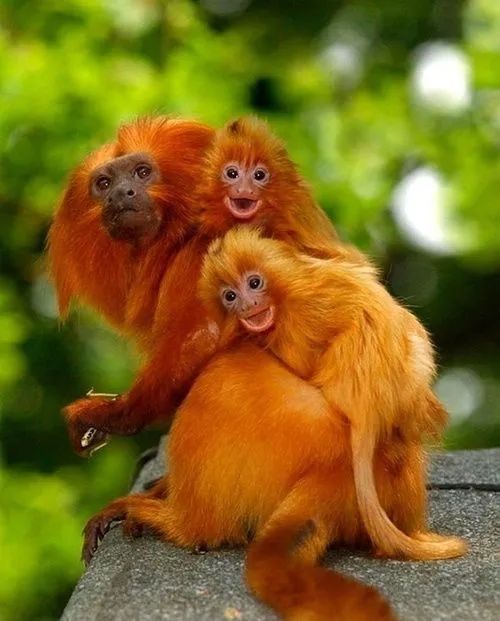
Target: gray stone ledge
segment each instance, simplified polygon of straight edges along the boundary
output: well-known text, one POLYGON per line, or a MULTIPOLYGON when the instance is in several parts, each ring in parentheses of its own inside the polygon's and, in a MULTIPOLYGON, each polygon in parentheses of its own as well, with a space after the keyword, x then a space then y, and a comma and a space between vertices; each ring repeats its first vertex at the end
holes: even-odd
MULTIPOLYGON (((379 588, 392 602, 402 621, 497 621, 500 617, 500 494, 498 490, 500 454, 499 450, 492 450, 438 454, 432 459, 431 482, 440 486, 471 485, 470 489, 439 489, 430 491, 430 522, 435 530, 464 536, 470 541, 471 551, 465 558, 450 561, 428 562, 410 562, 375 559, 343 550, 331 550, 325 560, 326 565, 356 577, 379 588)), ((81 578, 62 616, 62 621, 179 621, 239 619, 253 621, 272 621, 277 617, 252 597, 244 585, 243 574, 244 550, 223 550, 199 556, 163 543, 151 535, 135 540, 124 538, 120 528, 113 528, 105 538, 88 569, 81 578)), ((158 456, 144 465, 134 486, 136 491, 163 472, 161 450, 158 456)))
POLYGON ((500 487, 500 449, 485 449, 483 450, 469 451, 437 452, 433 454, 429 474, 429 479, 431 484, 443 485, 447 484, 478 485, 486 487, 500 487))

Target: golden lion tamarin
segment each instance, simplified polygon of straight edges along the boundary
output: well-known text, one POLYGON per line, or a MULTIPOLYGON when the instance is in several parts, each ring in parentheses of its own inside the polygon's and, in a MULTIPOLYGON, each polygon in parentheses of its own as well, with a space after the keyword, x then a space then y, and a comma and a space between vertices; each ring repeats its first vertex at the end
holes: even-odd
POLYGON ((50 273, 55 284, 62 317, 66 314, 72 299, 90 305, 121 333, 135 342, 144 355, 144 364, 129 391, 112 399, 97 395, 75 401, 64 409, 72 447, 85 456, 105 441, 107 434, 134 434, 150 423, 167 418, 184 396, 193 379, 214 350, 217 335, 207 321, 205 309, 197 300, 196 289, 204 253, 209 243, 241 221, 264 226, 273 235, 314 254, 355 252, 336 239, 335 230, 288 156, 285 147, 264 122, 249 116, 230 123, 218 132, 195 121, 162 117, 143 118, 121 127, 114 141, 94 151, 72 174, 50 230, 48 249, 50 273), (283 195, 293 199, 290 207, 278 203, 283 195))
POLYGON ((353 467, 359 508, 372 542, 385 554, 423 560, 450 558, 462 555, 466 549, 465 541, 454 537, 444 537, 425 531, 424 524, 425 516, 421 515, 422 528, 405 534, 390 520, 379 502, 373 470, 373 458, 377 446, 381 441, 419 442, 425 434, 439 434, 448 416, 430 388, 435 372, 433 349, 425 329, 411 313, 396 302, 378 281, 372 268, 348 262, 342 258, 323 260, 299 254, 296 249, 274 240, 262 238, 256 230, 239 228, 232 231, 211 246, 205 259, 200 287, 202 296, 222 330, 220 346, 226 346, 240 336, 251 335, 261 345, 275 354, 288 368, 320 390, 331 407, 332 416, 344 415, 350 424, 353 467))
POLYGON ((72 446, 79 454, 88 454, 104 442, 107 434, 134 434, 146 425, 168 416, 183 397, 189 383, 206 357, 213 352, 217 336, 211 329, 205 312, 196 301, 196 284, 201 268, 201 260, 210 240, 204 234, 196 234, 199 208, 192 195, 192 187, 199 181, 204 153, 213 140, 214 129, 193 121, 163 117, 141 118, 121 127, 114 142, 103 146, 87 157, 71 176, 49 232, 48 251, 50 273, 56 287, 60 313, 64 317, 72 300, 85 303, 97 310, 117 331, 134 341, 144 355, 145 362, 129 392, 111 399, 104 396, 93 396, 72 402, 64 410, 72 446))

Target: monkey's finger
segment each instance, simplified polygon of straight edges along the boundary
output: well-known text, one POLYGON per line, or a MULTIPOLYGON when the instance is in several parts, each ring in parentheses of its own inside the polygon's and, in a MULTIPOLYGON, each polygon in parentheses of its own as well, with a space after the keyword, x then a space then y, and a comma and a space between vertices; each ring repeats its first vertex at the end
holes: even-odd
POLYGON ((84 531, 84 539, 82 547, 81 559, 86 566, 88 566, 98 547, 99 541, 104 537, 99 524, 88 524, 84 531))
POLYGON ((87 392, 85 396, 88 398, 98 398, 102 397, 104 398, 108 398, 111 400, 116 400, 121 395, 118 393, 101 393, 95 392, 93 387, 91 387, 87 392))
POLYGON ((100 542, 109 531, 114 524, 123 520, 125 516, 122 514, 108 516, 104 514, 98 514, 90 519, 83 530, 83 541, 81 557, 82 560, 85 564, 87 566, 98 548, 100 542))
POLYGON ((204 555, 208 553, 208 547, 206 543, 204 542, 200 542, 191 550, 192 554, 197 555, 204 555))
POLYGON ((81 439, 80 443, 82 448, 86 448, 89 446, 93 439, 97 431, 97 429, 93 427, 90 427, 84 434, 81 439))
POLYGON ((105 432, 91 426, 82 436, 80 442, 81 448, 79 452, 82 456, 86 456, 90 457, 97 451, 105 446, 109 441, 109 435, 105 432))
POLYGON ((122 529, 124 534, 129 536, 135 539, 141 537, 143 534, 144 529, 143 525, 130 518, 127 519, 122 522, 122 529))

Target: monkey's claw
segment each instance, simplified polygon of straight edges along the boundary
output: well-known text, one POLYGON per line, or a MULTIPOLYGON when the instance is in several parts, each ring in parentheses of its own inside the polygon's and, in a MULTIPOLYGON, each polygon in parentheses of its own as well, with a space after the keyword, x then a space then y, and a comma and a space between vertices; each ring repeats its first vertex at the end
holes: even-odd
POLYGON ((122 530, 124 535, 129 536, 135 539, 141 537, 144 532, 144 527, 142 524, 131 518, 128 518, 123 521, 122 526, 122 530))
POLYGON ((90 457, 97 451, 105 446, 108 442, 109 438, 108 434, 93 427, 91 427, 82 435, 80 442, 82 451, 81 454, 90 457))
POLYGON ((206 543, 204 542, 199 542, 192 550, 192 554, 197 555, 204 555, 208 553, 208 547, 206 543))
POLYGON ((123 520, 126 516, 123 514, 109 516, 105 514, 97 514, 88 521, 83 532, 83 541, 81 558, 85 565, 88 566, 99 545, 100 542, 109 531, 113 523, 123 520))

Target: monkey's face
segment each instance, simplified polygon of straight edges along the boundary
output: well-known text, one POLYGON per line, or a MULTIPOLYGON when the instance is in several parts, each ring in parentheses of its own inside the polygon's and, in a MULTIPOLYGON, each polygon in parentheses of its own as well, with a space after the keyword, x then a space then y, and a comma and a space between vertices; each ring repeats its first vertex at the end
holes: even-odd
POLYGON ((221 173, 222 181, 225 187, 224 205, 232 216, 238 220, 243 221, 253 219, 263 206, 263 198, 265 190, 269 183, 270 179, 270 174, 266 166, 262 164, 251 165, 244 165, 236 162, 232 162, 225 165, 221 173))
POLYGON ((242 275, 234 287, 222 286, 220 295, 221 301, 227 312, 236 316, 243 327, 250 333, 261 333, 269 330, 274 326, 275 316, 275 307, 268 291, 266 278, 260 273, 253 271, 242 275))
POLYGON ((108 233, 114 239, 139 244, 156 235, 161 225, 161 214, 148 193, 148 189, 162 180, 158 167, 149 155, 141 153, 136 153, 116 158, 97 168, 92 172, 90 183, 90 194, 101 206, 101 216, 102 222, 108 233))

